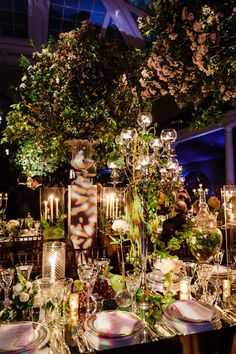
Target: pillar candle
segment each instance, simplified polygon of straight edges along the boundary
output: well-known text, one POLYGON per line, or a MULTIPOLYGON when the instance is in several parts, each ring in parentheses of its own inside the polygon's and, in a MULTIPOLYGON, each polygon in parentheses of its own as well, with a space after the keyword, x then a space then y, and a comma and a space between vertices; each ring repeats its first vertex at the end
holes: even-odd
POLYGON ((46 201, 44 201, 44 215, 46 220, 47 220, 48 214, 48 202, 46 201))
POLYGON ((53 220, 53 198, 54 200, 53 195, 50 195, 49 198, 50 211, 50 215, 52 222, 53 220))
POLYGON ((59 212, 58 205, 59 207, 59 198, 56 197, 55 200, 55 212, 56 218, 58 218, 59 212))
POLYGON ((57 254, 55 252, 51 255, 50 259, 51 271, 51 278, 55 280, 56 280, 56 266, 57 258, 57 254))

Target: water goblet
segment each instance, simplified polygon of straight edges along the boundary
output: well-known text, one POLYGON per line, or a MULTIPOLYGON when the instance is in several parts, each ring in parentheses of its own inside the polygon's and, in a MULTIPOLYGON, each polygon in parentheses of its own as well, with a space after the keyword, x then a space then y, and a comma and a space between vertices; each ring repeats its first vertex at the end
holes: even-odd
POLYGON ((221 265, 223 258, 225 250, 222 249, 218 251, 215 255, 213 259, 214 264, 217 266, 217 270, 219 270, 219 266, 221 265))
POLYGON ((63 307, 62 311, 63 311, 62 321, 64 326, 67 322, 68 323, 69 318, 69 314, 67 310, 67 306, 69 299, 69 295, 70 295, 73 283, 73 279, 71 278, 63 278, 58 280, 63 286, 64 290, 63 307))
POLYGON ((85 290, 86 300, 86 312, 85 316, 87 317, 89 315, 90 311, 90 295, 93 289, 97 276, 98 271, 97 266, 93 263, 89 263, 82 265, 78 266, 78 272, 79 278, 83 286, 84 292, 85 290))
POLYGON ((97 262, 98 268, 98 275, 100 278, 104 278, 106 275, 108 271, 108 268, 110 263, 110 259, 108 258, 98 258, 97 262))
POLYGON ((125 277, 127 291, 128 291, 131 296, 131 309, 134 313, 136 309, 136 307, 134 301, 134 297, 136 293, 140 286, 141 282, 141 274, 139 271, 135 270, 131 270, 126 272, 126 279, 125 277))
POLYGON ((3 302, 5 310, 12 302, 9 297, 9 292, 14 276, 14 272, 15 272, 14 268, 8 268, 1 270, 1 276, 4 293, 4 302, 3 302))
POLYGON ((191 279, 192 280, 195 274, 197 266, 197 263, 193 262, 184 262, 183 265, 183 270, 184 276, 185 276, 191 279))
POLYGON ((17 272, 18 278, 20 274, 21 275, 27 280, 29 280, 33 267, 33 264, 31 263, 20 263, 15 266, 17 272))
MULTIPOLYGON (((52 287, 55 281, 53 278, 45 277, 41 277, 41 275, 40 275, 36 277, 36 283, 40 292, 41 298, 41 310, 43 307, 51 297, 51 295, 52 287)), ((46 316, 42 322, 45 322, 47 325, 47 320, 46 316)), ((44 314, 46 315, 46 313, 44 314)))
POLYGON ((202 294, 200 298, 203 302, 206 302, 207 298, 207 295, 208 283, 211 277, 212 273, 213 267, 211 264, 205 263, 200 263, 197 268, 197 274, 199 285, 202 286, 202 294))

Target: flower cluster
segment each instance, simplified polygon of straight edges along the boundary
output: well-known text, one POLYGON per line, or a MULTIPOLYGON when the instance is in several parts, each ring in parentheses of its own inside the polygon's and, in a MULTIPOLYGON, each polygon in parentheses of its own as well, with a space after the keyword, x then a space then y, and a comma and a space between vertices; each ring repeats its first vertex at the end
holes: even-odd
POLYGON ((128 232, 129 228, 125 220, 120 219, 116 219, 116 221, 115 219, 112 225, 112 229, 116 232, 120 234, 126 234, 128 232))
POLYGON ((13 298, 15 306, 19 309, 24 310, 25 310, 33 306, 34 300, 34 298, 38 291, 36 286, 33 282, 29 281, 28 281, 21 275, 18 276, 19 280, 19 284, 18 282, 13 288, 13 298))
POLYGON ((176 258, 165 258, 163 259, 157 259, 155 263, 154 264, 154 268, 157 269, 161 270, 161 272, 165 275, 170 272, 179 273, 182 265, 183 263, 184 262, 176 258))
POLYGON ((235 67, 234 26, 236 13, 233 1, 203 1, 189 2, 188 0, 180 1, 174 1, 158 0, 153 3, 154 17, 141 18, 139 23, 142 30, 146 33, 156 33, 156 39, 149 58, 142 72, 141 84, 143 88, 142 97, 146 99, 168 95, 172 95, 181 109, 190 103, 194 105, 196 112, 201 114, 201 120, 195 120, 195 125, 207 124, 207 115, 211 114, 211 119, 218 118, 227 104, 235 105, 235 67))

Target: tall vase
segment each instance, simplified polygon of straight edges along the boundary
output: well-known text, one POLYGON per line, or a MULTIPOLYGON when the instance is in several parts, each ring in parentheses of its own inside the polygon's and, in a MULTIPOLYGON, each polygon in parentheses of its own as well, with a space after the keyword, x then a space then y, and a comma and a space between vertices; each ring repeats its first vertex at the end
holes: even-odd
MULTIPOLYGON (((143 290, 143 294, 142 295, 139 299, 139 308, 142 310, 148 309, 149 305, 149 300, 147 292, 146 281, 147 260, 147 230, 145 222, 145 220, 141 220, 140 235, 140 248, 141 268, 141 289, 143 290)), ((142 197, 142 203, 141 201, 143 213, 143 218, 145 218, 145 214, 144 201, 142 197)))

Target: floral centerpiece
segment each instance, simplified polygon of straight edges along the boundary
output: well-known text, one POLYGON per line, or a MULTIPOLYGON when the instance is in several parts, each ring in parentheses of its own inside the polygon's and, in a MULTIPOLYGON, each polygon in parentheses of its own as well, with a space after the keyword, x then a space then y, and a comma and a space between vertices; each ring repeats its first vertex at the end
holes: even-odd
POLYGON ((173 281, 173 277, 174 273, 180 273, 181 267, 183 263, 183 261, 176 258, 158 258, 154 264, 154 268, 160 270, 162 273, 164 277, 164 286, 163 288, 165 293, 168 293, 172 291, 173 281))
POLYGON ((38 291, 36 284, 33 282, 25 279, 22 275, 18 275, 18 279, 19 281, 13 288, 13 296, 14 305, 19 309, 23 311, 33 307, 35 295, 39 292, 38 291))

